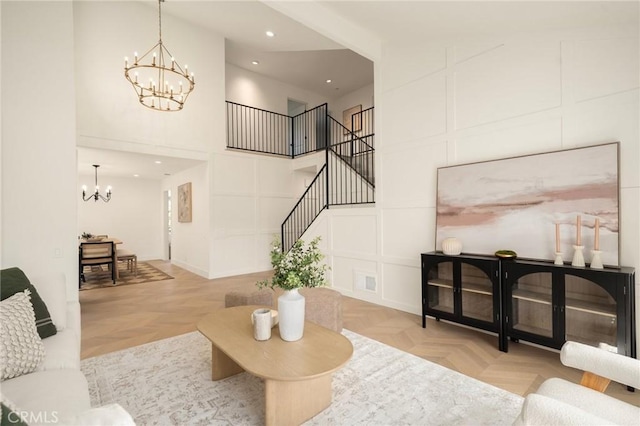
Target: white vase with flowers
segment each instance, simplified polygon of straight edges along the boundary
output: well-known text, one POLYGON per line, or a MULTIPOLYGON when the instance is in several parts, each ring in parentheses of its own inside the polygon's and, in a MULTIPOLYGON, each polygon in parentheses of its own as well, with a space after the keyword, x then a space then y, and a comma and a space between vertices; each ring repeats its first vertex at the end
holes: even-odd
POLYGON ((270 254, 272 265, 274 269, 274 276, 269 280, 258 282, 260 288, 269 287, 273 289, 279 288, 285 291, 278 298, 278 309, 280 337, 286 341, 295 341, 302 338, 304 331, 305 309, 305 297, 299 293, 299 289, 305 287, 318 287, 326 284, 325 273, 328 268, 322 261, 324 257, 319 248, 320 237, 316 237, 307 245, 299 238, 287 252, 283 251, 279 239, 274 240, 270 254))

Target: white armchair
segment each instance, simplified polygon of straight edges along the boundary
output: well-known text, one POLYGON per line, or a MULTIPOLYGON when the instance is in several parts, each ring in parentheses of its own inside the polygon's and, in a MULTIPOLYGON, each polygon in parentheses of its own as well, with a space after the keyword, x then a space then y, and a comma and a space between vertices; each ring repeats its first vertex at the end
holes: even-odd
POLYGON ((537 392, 526 396, 520 416, 514 421, 516 425, 640 425, 640 408, 607 395, 603 393, 611 380, 639 389, 640 385, 640 360, 613 353, 603 349, 575 342, 566 342, 561 351, 561 361, 564 365, 585 371, 581 383, 577 384, 558 378, 551 378, 542 383, 537 392))

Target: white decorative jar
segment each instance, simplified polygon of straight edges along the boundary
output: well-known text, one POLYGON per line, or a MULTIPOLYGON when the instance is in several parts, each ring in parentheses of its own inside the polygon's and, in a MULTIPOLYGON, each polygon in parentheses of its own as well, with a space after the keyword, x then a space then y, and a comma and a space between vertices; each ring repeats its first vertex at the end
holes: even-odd
POLYGON ((462 251, 462 245, 461 241, 456 238, 450 237, 452 238, 447 238, 442 241, 442 252, 447 255, 459 255, 462 251))
POLYGON ((303 337, 305 315, 305 298, 299 293, 298 289, 292 289, 284 292, 278 299, 279 329, 281 338, 285 341, 296 341, 303 337))

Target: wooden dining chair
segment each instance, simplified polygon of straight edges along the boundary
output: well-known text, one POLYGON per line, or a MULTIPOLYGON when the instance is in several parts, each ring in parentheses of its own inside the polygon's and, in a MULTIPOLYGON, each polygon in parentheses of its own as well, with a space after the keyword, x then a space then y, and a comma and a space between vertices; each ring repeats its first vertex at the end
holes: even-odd
POLYGON ((84 274, 84 266, 95 266, 108 265, 114 285, 116 284, 117 274, 116 270, 117 266, 115 247, 114 243, 110 241, 111 242, 81 242, 79 248, 79 286, 86 280, 84 274))

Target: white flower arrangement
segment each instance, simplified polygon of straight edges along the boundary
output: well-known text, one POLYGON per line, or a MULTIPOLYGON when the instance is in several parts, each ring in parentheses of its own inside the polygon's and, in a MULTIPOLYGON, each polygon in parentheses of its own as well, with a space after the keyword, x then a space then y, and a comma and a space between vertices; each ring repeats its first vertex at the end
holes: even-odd
POLYGON ((316 237, 306 246, 304 241, 300 239, 295 242, 291 249, 287 252, 283 253, 281 244, 278 238, 274 239, 273 246, 270 253, 271 263, 274 269, 274 275, 272 279, 258 282, 257 284, 259 288, 269 287, 271 288, 278 287, 284 290, 291 290, 306 287, 316 287, 326 285, 325 273, 329 266, 321 262, 324 256, 320 251, 318 247, 321 237, 316 237))

